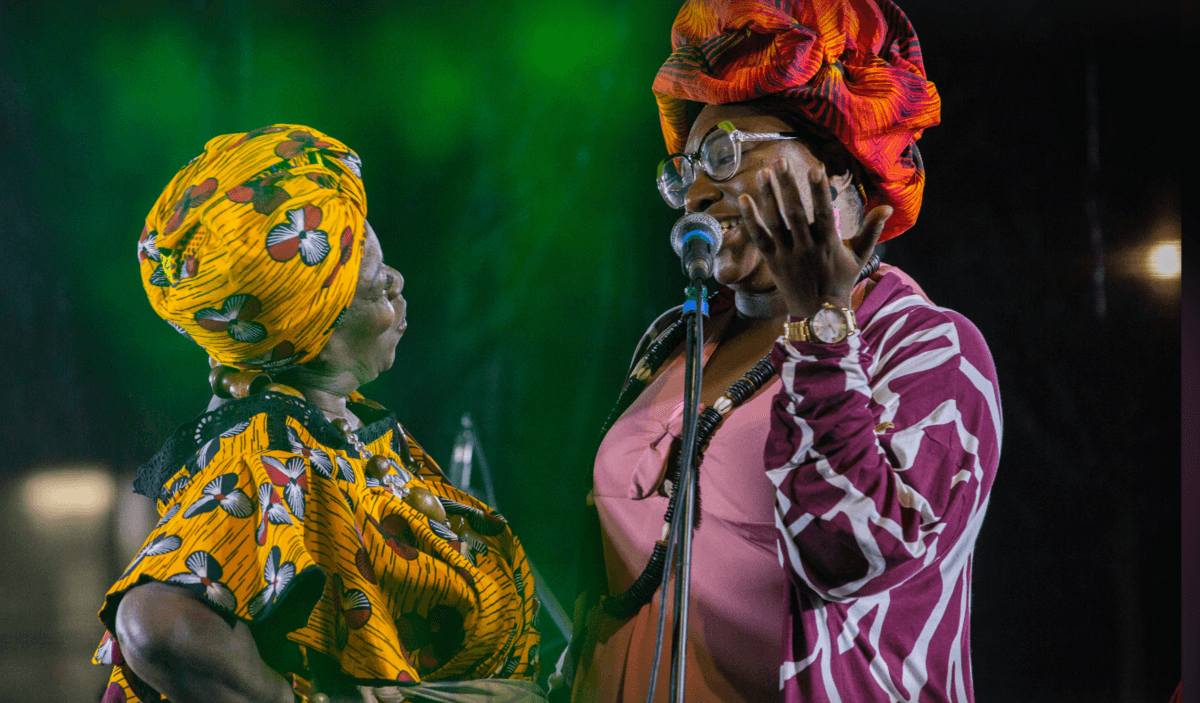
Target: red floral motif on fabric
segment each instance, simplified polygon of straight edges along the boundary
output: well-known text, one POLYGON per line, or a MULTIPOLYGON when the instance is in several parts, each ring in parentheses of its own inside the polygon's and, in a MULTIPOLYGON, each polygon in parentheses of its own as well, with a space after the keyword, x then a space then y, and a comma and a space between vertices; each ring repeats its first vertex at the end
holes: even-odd
POLYGON ((306 173, 305 176, 320 187, 328 189, 332 189, 336 188, 336 182, 328 174, 322 173, 306 173))
POLYGON ((248 181, 227 191, 226 195, 229 200, 239 203, 251 203, 254 210, 260 214, 269 215, 291 197, 287 190, 275 184, 289 175, 289 171, 282 170, 248 181))
POLYGON ((295 360, 301 356, 302 352, 296 351, 292 343, 285 340, 276 345, 270 351, 242 362, 243 367, 271 371, 291 366, 295 360))
POLYGON ((184 562, 189 571, 168 577, 166 582, 185 586, 202 596, 210 603, 231 612, 237 609, 237 599, 234 593, 222 582, 223 570, 218 560, 206 551, 198 550, 190 554, 184 562))
POLYGON ((195 313, 194 320, 202 328, 211 332, 227 332, 231 338, 241 342, 254 343, 267 339, 267 332, 265 326, 252 320, 261 312, 261 302, 254 296, 247 294, 237 294, 225 299, 220 310, 212 308, 203 308, 195 313))
POLYGON ((200 261, 195 255, 189 255, 184 261, 179 271, 178 281, 172 284, 172 286, 177 285, 183 281, 193 277, 198 273, 200 261))
POLYGON ((367 518, 384 539, 387 546, 400 557, 406 560, 416 559, 419 553, 415 547, 416 541, 415 535, 405 519, 398 515, 388 515, 381 521, 377 521, 368 513, 367 518))
POLYGON ((361 170, 362 162, 359 156, 353 152, 348 152, 340 156, 334 158, 343 165, 360 180, 362 179, 361 170))
POLYGON ((127 698, 124 690, 119 684, 114 682, 109 684, 101 700, 101 703, 126 703, 127 698))
POLYGON ((174 206, 174 212, 162 234, 169 234, 177 230, 184 218, 187 210, 197 207, 207 201, 217 189, 218 183, 216 178, 210 177, 200 183, 187 188, 184 193, 174 206))
POLYGON ((293 516, 298 520, 304 521, 305 511, 305 497, 309 486, 306 462, 301 456, 288 459, 285 463, 273 457, 261 456, 262 464, 273 485, 283 488, 284 499, 293 516))
POLYGON ((287 127, 273 125, 269 125, 252 130, 244 135, 236 142, 226 147, 225 151, 235 149, 249 140, 259 136, 272 133, 276 133, 284 131, 287 127))
POLYGON ((254 507, 250 498, 241 490, 237 487, 238 475, 234 473, 228 473, 212 479, 202 490, 202 495, 187 508, 183 515, 185 519, 210 512, 219 508, 231 516, 239 518, 248 518, 254 513, 254 507))
POLYGON ((357 522, 353 522, 354 528, 360 545, 355 554, 355 565, 361 576, 368 582, 372 584, 377 584, 377 576, 368 552, 366 548, 364 536, 358 526, 357 522))
POLYGON ((335 645, 340 650, 346 646, 349 636, 349 631, 362 628, 371 617, 371 607, 369 599, 365 592, 357 589, 345 589, 341 574, 335 573, 330 576, 332 592, 332 602, 334 613, 335 645))
POLYGON ((114 636, 110 632, 106 630, 101 642, 94 655, 95 659, 102 664, 107 665, 120 665, 124 663, 124 659, 118 643, 114 636))
POLYGON ((161 254, 156 246, 157 232, 150 230, 147 224, 145 225, 139 238, 137 246, 137 253, 139 264, 148 259, 157 262, 161 262, 161 254))
POLYGON ((307 131, 301 130, 295 130, 287 135, 289 139, 277 145, 274 152, 283 159, 290 159, 300 155, 307 149, 318 149, 332 147, 331 143, 319 139, 307 131))
POLYGON ((293 562, 282 562, 281 549, 277 546, 271 549, 264 567, 263 577, 267 586, 246 604, 251 617, 257 618, 267 610, 274 606, 280 595, 284 592, 297 572, 293 562))
POLYGON ((270 482, 264 482, 259 487, 258 493, 259 511, 260 516, 259 523, 256 533, 256 540, 259 545, 265 545, 268 525, 273 524, 277 525, 284 524, 290 525, 294 524, 291 516, 288 512, 279 493, 274 488, 270 482))
POLYGON ((322 218, 322 210, 315 205, 309 204, 299 208, 287 211, 287 221, 274 226, 267 235, 266 244, 269 255, 277 262, 287 262, 299 253, 301 260, 308 266, 315 266, 321 263, 329 253, 330 249, 327 232, 319 229, 322 218))
POLYGON ((315 445, 311 447, 307 445, 302 441, 298 432, 292 426, 287 426, 286 430, 291 451, 308 461, 316 473, 325 478, 332 480, 333 476, 334 463, 327 452, 315 445))
POLYGON ((465 634, 463 627, 464 621, 463 615, 456 609, 445 605, 437 605, 430 609, 428 620, 429 645, 422 648, 419 657, 420 665, 428 669, 434 669, 450 658, 461 647, 465 634))
POLYGON ((350 259, 352 252, 353 233, 351 227, 347 226, 344 230, 341 236, 340 247, 341 251, 339 259, 333 270, 323 283, 323 288, 327 288, 331 286, 336 277, 343 267, 350 259))

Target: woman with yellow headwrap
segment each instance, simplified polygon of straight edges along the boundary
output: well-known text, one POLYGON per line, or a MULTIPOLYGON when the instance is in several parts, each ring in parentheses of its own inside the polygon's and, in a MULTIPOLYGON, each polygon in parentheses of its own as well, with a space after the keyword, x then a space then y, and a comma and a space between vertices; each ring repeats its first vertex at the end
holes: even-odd
POLYGON ((384 262, 379 242, 366 220, 367 206, 358 156, 343 144, 307 126, 273 125, 246 133, 218 136, 170 182, 147 218, 136 248, 142 279, 152 307, 163 319, 209 352, 215 397, 207 412, 179 428, 138 474, 134 489, 156 500, 162 518, 106 599, 99 615, 107 630, 93 661, 114 666, 104 702, 160 701, 414 700, 512 701, 541 699, 534 685, 538 648, 534 582, 522 548, 502 517, 447 483, 439 468, 384 407, 362 397, 356 389, 390 367, 406 325, 402 275, 384 262))
MULTIPOLYGON (((998 462, 1001 424, 994 366, 983 337, 964 316, 932 304, 911 277, 872 258, 875 242, 901 234, 915 222, 925 174, 915 143, 925 128, 938 124, 940 100, 925 71, 917 38, 904 14, 888 0, 689 0, 679 12, 672 33, 673 51, 653 82, 669 156, 658 167, 657 184, 668 205, 713 217, 724 231, 713 274, 724 291, 710 304, 698 431, 698 514, 694 535, 684 689, 687 702, 972 701, 968 606, 972 555, 998 462), (689 125, 688 104, 702 108, 689 125)), ((678 308, 660 317, 643 339, 596 458, 588 504, 595 506, 590 579, 585 567, 581 617, 561 673, 576 702, 668 701, 670 641, 654 657, 661 613, 669 518, 676 509, 684 404, 683 322, 678 308)))

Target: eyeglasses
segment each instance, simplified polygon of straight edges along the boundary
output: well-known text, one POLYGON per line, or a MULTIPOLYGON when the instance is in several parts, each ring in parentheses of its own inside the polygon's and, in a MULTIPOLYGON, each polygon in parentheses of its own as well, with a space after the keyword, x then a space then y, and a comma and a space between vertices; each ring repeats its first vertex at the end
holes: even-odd
POLYGON ((795 133, 753 133, 740 131, 729 121, 722 121, 704 137, 698 150, 692 154, 672 154, 659 163, 657 169, 657 185, 664 199, 671 207, 679 209, 684 207, 687 189, 695 182, 697 164, 713 180, 719 182, 727 181, 735 175, 740 168, 743 142, 786 140, 797 140, 800 136, 795 133))

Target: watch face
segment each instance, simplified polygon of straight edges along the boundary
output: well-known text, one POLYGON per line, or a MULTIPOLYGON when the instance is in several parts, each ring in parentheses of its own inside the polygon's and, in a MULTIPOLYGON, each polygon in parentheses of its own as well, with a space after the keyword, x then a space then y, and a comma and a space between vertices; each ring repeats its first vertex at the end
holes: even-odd
POLYGON ((824 343, 833 343, 841 340, 846 334, 844 319, 835 310, 824 308, 815 313, 811 318, 810 327, 814 337, 824 343))

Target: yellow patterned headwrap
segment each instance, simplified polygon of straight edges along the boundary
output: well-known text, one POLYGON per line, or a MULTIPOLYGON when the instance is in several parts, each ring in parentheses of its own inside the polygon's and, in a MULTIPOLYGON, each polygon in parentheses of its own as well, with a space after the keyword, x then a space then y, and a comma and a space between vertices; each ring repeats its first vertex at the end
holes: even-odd
POLYGON ((358 279, 367 207, 359 157, 345 145, 308 126, 277 124, 242 133, 211 138, 201 153, 177 173, 148 214, 137 248, 142 281, 154 311, 222 364, 248 369, 276 369, 312 360, 326 345, 340 316, 353 299, 358 279))

